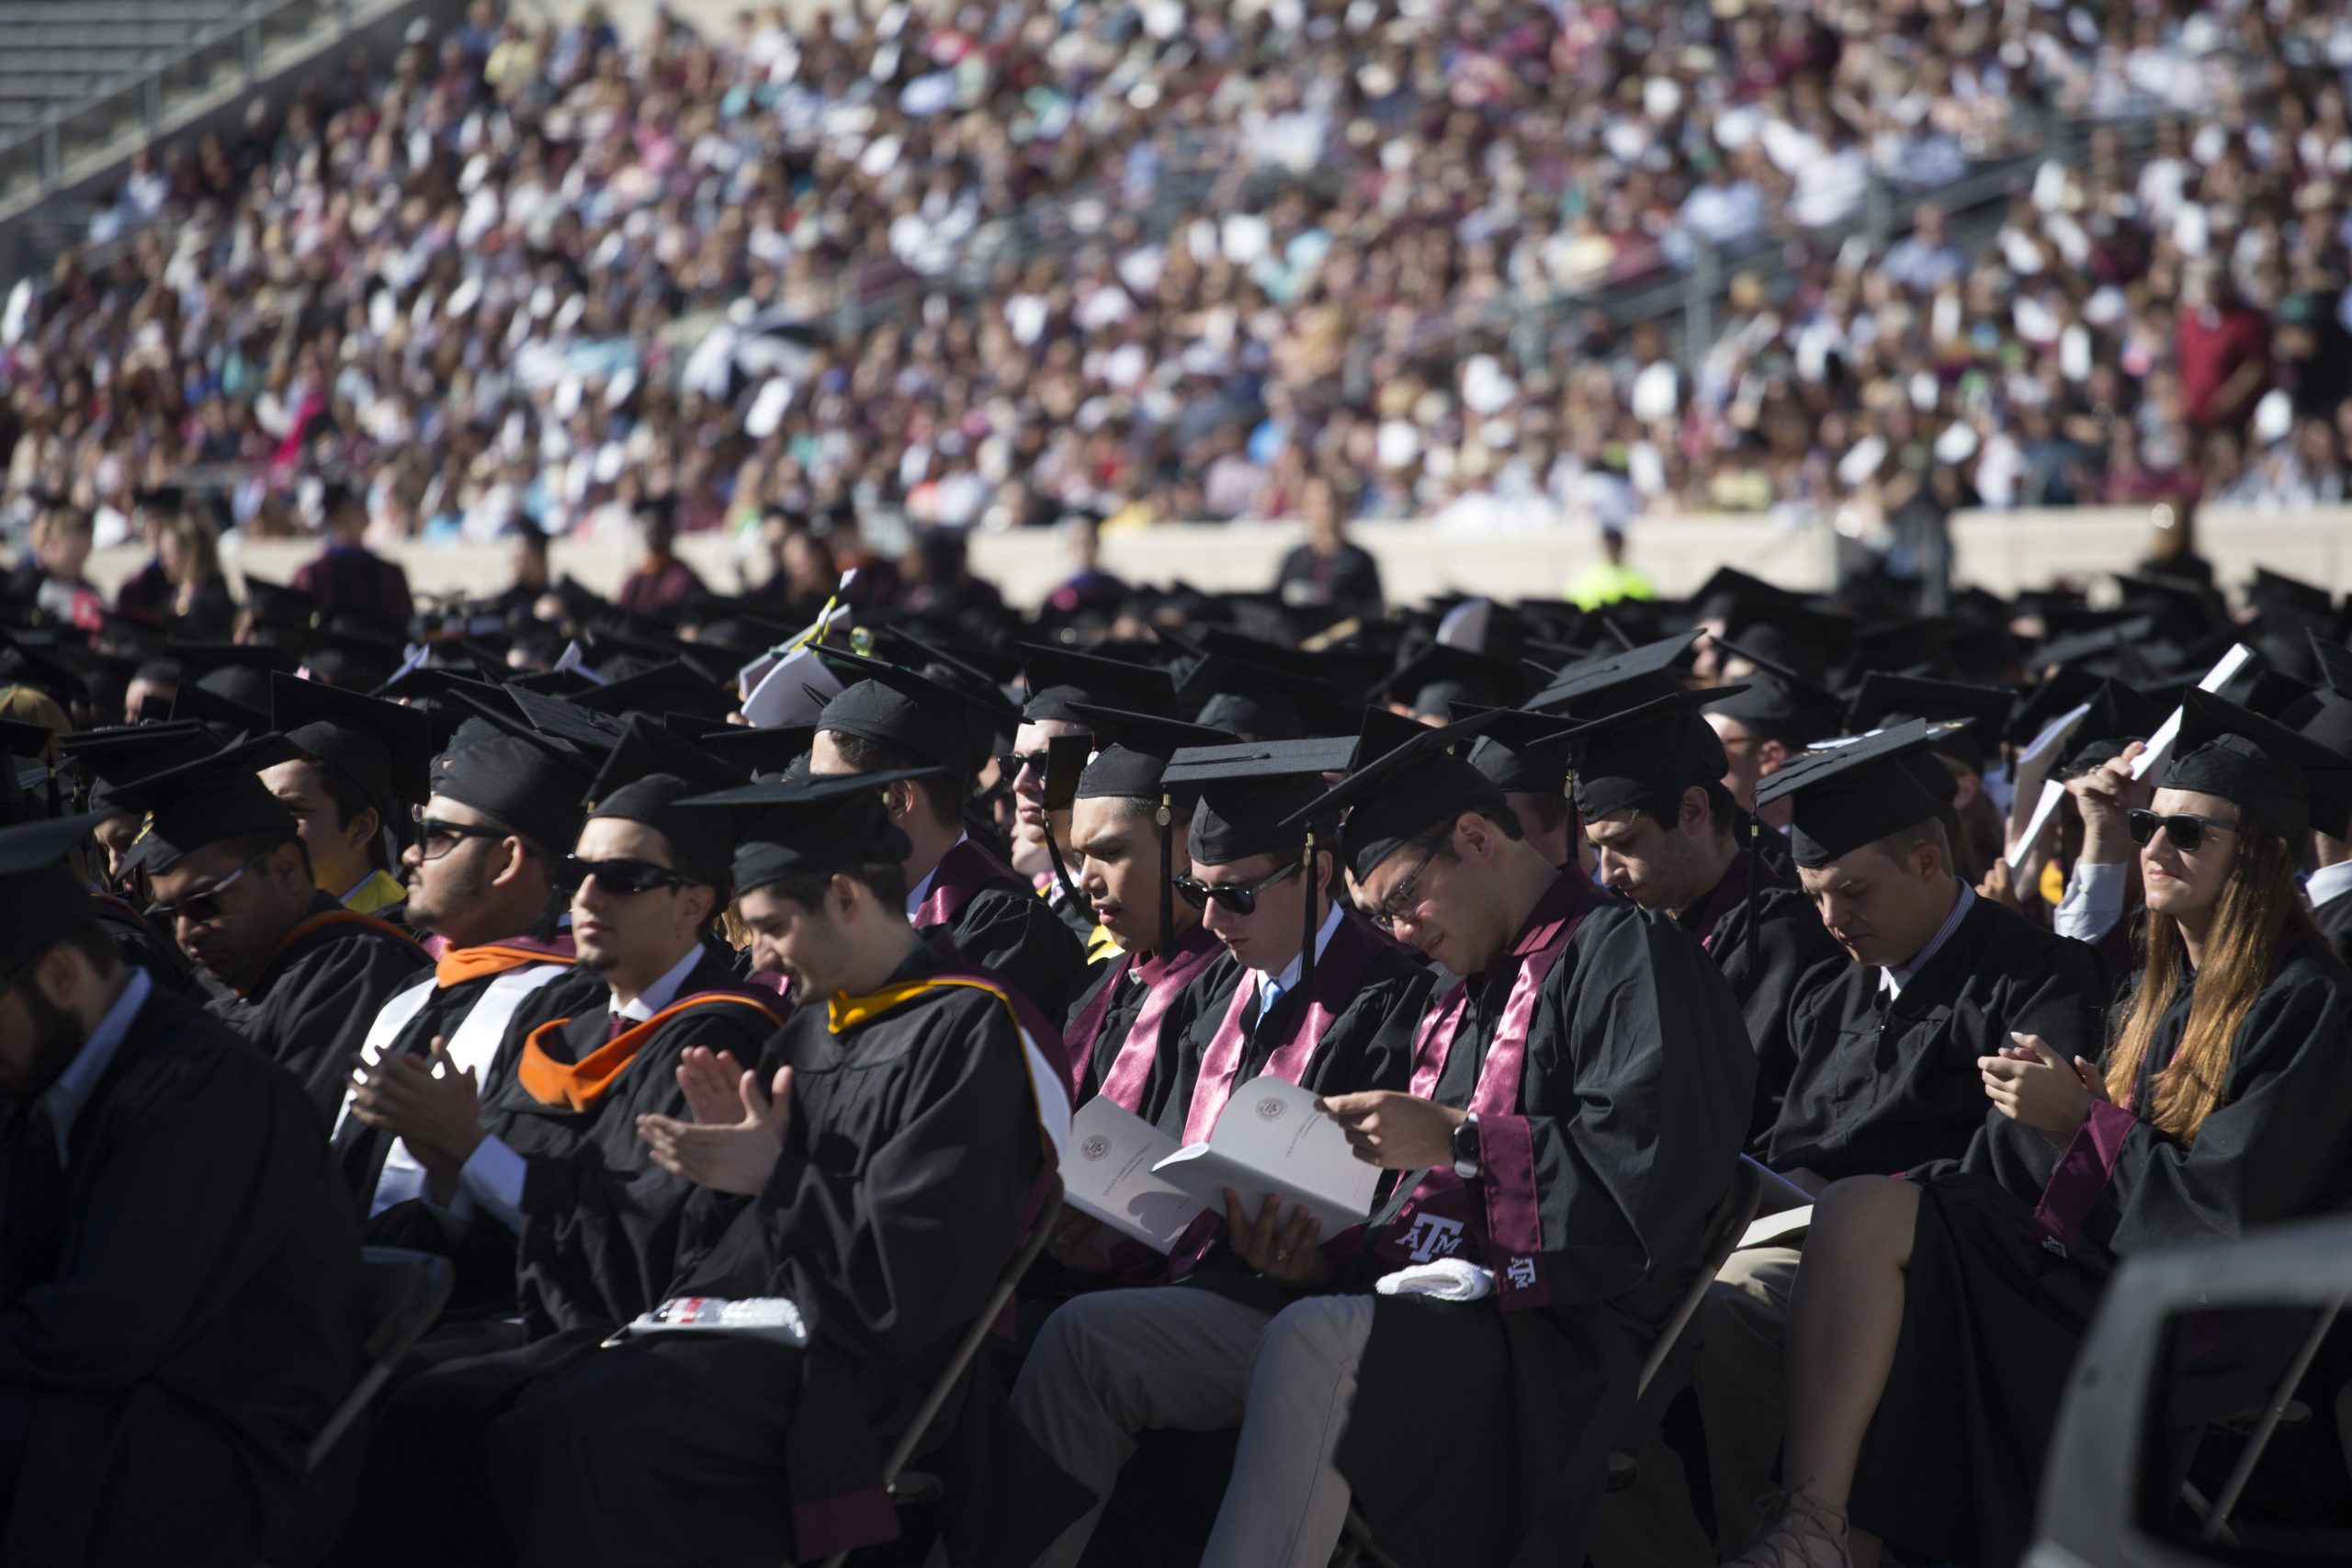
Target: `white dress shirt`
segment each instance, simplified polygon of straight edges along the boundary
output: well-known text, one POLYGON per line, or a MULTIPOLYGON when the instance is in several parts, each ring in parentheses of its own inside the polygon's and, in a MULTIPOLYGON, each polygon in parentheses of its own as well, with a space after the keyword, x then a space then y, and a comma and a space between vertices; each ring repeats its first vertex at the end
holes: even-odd
POLYGON ((1917 972, 1925 967, 1954 933, 1977 899, 1973 891, 1962 882, 1951 911, 1928 942, 1916 955, 1905 964, 1886 966, 1883 972, 1882 987, 1893 998, 1897 998, 1917 972))
POLYGON ((2094 943, 2105 937, 2121 920, 2128 885, 2128 865, 2122 863, 2097 864, 2077 861, 2072 871, 2064 895, 2052 916, 2052 928, 2057 935, 2094 943))
MULTIPOLYGON (((1254 994, 1261 998, 1258 1010, 1259 1016, 1262 1017, 1272 1005, 1262 999, 1269 983, 1273 985, 1275 1001, 1297 985, 1303 967, 1300 954, 1295 954, 1279 976, 1271 976, 1261 970, 1250 971, 1254 994)), ((1315 936, 1315 954, 1319 963, 1328 945, 1342 919, 1342 909, 1334 902, 1315 936)))

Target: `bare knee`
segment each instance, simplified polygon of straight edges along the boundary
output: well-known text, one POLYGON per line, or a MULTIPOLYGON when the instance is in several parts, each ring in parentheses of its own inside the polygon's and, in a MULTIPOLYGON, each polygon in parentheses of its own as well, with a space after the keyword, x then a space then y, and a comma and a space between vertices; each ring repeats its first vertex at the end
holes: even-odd
POLYGON ((1844 1256, 1885 1261, 1897 1268, 1907 1267, 1917 1213, 1918 1188, 1911 1181, 1880 1177, 1860 1177, 1840 1180, 1828 1187, 1816 1201, 1812 1228, 1805 1248, 1810 1256, 1830 1248, 1844 1256))

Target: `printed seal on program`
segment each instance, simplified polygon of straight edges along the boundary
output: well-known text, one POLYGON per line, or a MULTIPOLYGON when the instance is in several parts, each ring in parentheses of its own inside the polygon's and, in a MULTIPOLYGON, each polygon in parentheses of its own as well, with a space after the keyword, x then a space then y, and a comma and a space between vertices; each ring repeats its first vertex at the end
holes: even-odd
POLYGON ((1260 1118, 1270 1122, 1281 1118, 1286 1111, 1286 1102, 1281 1098, 1272 1096, 1260 1100, 1255 1110, 1260 1118))
POLYGON ((1084 1140, 1079 1150, 1083 1158, 1091 1161, 1099 1160, 1106 1156, 1111 1147, 1111 1140, 1106 1136, 1098 1134, 1084 1140))

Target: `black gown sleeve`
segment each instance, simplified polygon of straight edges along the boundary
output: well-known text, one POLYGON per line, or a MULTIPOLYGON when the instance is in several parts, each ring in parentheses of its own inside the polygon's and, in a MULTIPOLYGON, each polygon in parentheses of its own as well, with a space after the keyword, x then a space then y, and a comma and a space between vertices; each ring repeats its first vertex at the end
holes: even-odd
POLYGON ((422 951, 411 945, 371 935, 328 942, 297 957, 254 1006, 233 1003, 220 1014, 295 1075, 330 1125, 339 1108, 366 1036, 382 1005, 430 962, 422 951))
POLYGON ((1032 894, 989 888, 973 896, 951 928, 951 938, 960 958, 1009 980, 1048 1020, 1066 1019, 1074 1001, 1086 987, 1086 962, 1080 940, 1043 900, 1032 894))
POLYGON ((1794 1014, 1805 997, 1834 980, 1847 961, 1847 954, 1825 929, 1808 899, 1778 887, 1759 894, 1756 920, 1751 926, 1741 910, 1733 915, 1739 940, 1725 945, 1719 963, 1737 1001, 1758 1066, 1749 1130, 1752 1142, 1765 1137, 1777 1117, 1797 1064, 1794 1014))

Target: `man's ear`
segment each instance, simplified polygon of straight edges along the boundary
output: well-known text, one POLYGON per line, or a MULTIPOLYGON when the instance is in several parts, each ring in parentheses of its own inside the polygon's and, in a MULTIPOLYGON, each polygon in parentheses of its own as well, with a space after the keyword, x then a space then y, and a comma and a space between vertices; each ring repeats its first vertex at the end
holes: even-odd
POLYGON ((1767 764, 1776 767, 1786 761, 1790 754, 1788 748, 1781 741, 1775 739, 1769 739, 1759 743, 1757 753, 1760 765, 1767 764))
POLYGON ((1679 829, 1687 837, 1702 837, 1709 824, 1710 808, 1706 790, 1701 785, 1687 786, 1682 795, 1679 818, 1679 829))
POLYGON ((512 886, 520 879, 529 861, 529 851, 518 837, 510 835, 497 841, 497 849, 506 859, 490 879, 490 886, 496 887, 512 886))
POLYGON ((902 826, 910 820, 920 800, 919 794, 910 781, 900 780, 887 786, 889 821, 895 826, 902 826))
POLYGON ((1454 821, 1453 836, 1464 858, 1474 858, 1482 863, 1490 863, 1494 857, 1499 835, 1495 827, 1484 815, 1476 812, 1464 812, 1454 821))
POLYGON ((355 849, 363 848, 377 837, 382 827, 381 816, 373 806, 362 807, 354 814, 345 829, 345 840, 355 849))

